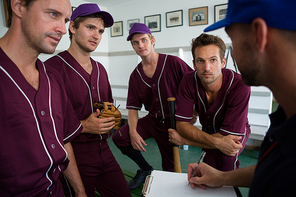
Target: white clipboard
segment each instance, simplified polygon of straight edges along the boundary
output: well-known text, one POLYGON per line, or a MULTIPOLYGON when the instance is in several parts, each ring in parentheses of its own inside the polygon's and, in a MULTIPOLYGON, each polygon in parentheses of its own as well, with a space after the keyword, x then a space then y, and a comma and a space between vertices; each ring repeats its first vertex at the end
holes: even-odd
POLYGON ((142 192, 143 196, 148 197, 178 197, 182 196, 191 197, 201 196, 206 197, 238 197, 233 187, 210 188, 208 187, 204 190, 198 187, 194 189, 188 186, 187 173, 179 173, 153 170, 150 176, 147 176, 145 182, 143 186, 142 192))

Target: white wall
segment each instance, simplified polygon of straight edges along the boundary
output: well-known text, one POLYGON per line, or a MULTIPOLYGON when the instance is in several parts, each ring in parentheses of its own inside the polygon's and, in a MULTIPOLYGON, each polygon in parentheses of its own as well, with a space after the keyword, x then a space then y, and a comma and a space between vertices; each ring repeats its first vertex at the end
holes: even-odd
MULTIPOLYGON (((96 60, 100 61, 105 67, 109 75, 111 84, 116 84, 127 85, 130 72, 131 72, 139 61, 138 57, 133 51, 129 42, 125 41, 128 35, 127 24, 127 20, 139 18, 142 23, 144 22, 144 16, 159 14, 161 14, 161 32, 157 32, 153 33, 156 39, 156 51, 176 55, 178 55, 178 48, 180 47, 189 47, 192 38, 196 37, 201 34, 206 27, 214 22, 214 5, 222 4, 227 2, 227 0, 216 0, 206 1, 186 0, 182 1, 176 0, 152 0, 148 1, 142 0, 139 0, 128 3, 122 3, 118 5, 111 6, 107 8, 102 6, 100 8, 109 12, 113 15, 115 21, 123 21, 123 36, 115 37, 110 37, 110 29, 106 28, 102 41, 92 56, 96 60), (208 6, 208 25, 193 26, 189 26, 189 9, 208 6), (166 12, 168 12, 183 9, 183 26, 166 28, 166 12), (117 52, 120 52, 119 56, 117 52)), ((3 1, 1 0, 0 3, 0 38, 4 35, 7 30, 5 26, 5 18, 3 10, 3 1)), ((66 50, 70 44, 68 33, 62 37, 62 39, 56 49, 54 55, 61 51, 66 50)), ((210 33, 219 36, 227 43, 231 42, 224 30, 221 29, 210 33)), ((184 50, 184 59, 191 67, 191 55, 188 48, 184 50)), ((82 3, 87 3, 87 1, 79 0, 70 0, 71 4, 76 7, 82 3)), ((53 55, 40 54, 39 58, 44 61, 53 55)))
MULTIPOLYGON (((104 31, 106 31, 103 36, 102 40, 100 44, 94 53, 92 57, 96 60, 101 62, 105 67, 108 73, 109 69, 109 58, 105 55, 99 55, 102 54, 108 53, 109 49, 109 32, 109 28, 108 28, 104 31)), ((69 35, 68 33, 64 35, 56 49, 56 52, 53 54, 41 54, 40 53, 39 58, 44 61, 50 57, 58 53, 67 49, 69 49, 68 48, 70 44, 69 35)), ((5 34, 8 29, 5 24, 5 19, 3 1, 4 0, 0 0, 0 39, 5 34)), ((86 1, 80 0, 70 0, 71 4, 76 7, 81 4, 83 3, 87 3, 86 1)), ((99 6, 103 10, 107 10, 105 7, 99 6)), ((68 27, 69 23, 68 22, 66 26, 68 30, 68 27)))
MULTIPOLYGON (((185 0, 181 1, 177 0, 154 0, 146 1, 142 0, 132 1, 133 2, 108 7, 108 11, 113 15, 115 21, 123 21, 123 36, 115 37, 111 37, 109 34, 109 50, 112 55, 110 59, 109 71, 111 84, 120 85, 127 85, 130 72, 133 70, 138 62, 138 58, 136 54, 131 52, 133 50, 129 42, 125 41, 128 35, 127 20, 134 19, 140 19, 140 23, 144 23, 144 17, 151 15, 161 14, 161 31, 152 33, 156 40, 155 50, 160 52, 167 53, 174 55, 178 55, 178 48, 187 47, 184 51, 184 61, 192 67, 192 59, 190 51, 190 44, 192 39, 200 35, 206 27, 214 22, 214 5, 227 3, 227 0, 195 1, 197 0, 185 0), (189 9, 194 8, 203 7, 208 5, 208 25, 193 26, 189 26, 189 9), (183 10, 183 26, 166 28, 166 12, 174 11, 176 10, 183 10), (122 52, 125 52, 130 55, 123 55, 122 52), (121 52, 116 56, 116 52, 121 52)), ((219 36, 227 43, 231 43, 230 39, 225 32, 223 28, 210 33, 219 36)))

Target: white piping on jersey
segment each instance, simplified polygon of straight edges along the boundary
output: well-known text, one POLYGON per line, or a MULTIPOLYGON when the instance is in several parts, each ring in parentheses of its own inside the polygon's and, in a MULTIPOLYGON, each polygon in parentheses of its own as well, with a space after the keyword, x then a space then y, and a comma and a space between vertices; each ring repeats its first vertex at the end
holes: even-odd
POLYGON ((195 71, 194 76, 196 84, 197 93, 200 100, 203 105, 204 109, 205 114, 206 112, 206 108, 204 103, 199 93, 198 85, 197 80, 197 71, 195 71))
POLYGON ((141 108, 142 107, 129 106, 125 106, 127 107, 136 109, 140 110, 141 108))
POLYGON ((97 83, 97 88, 99 101, 101 101, 99 90, 99 82, 100 72, 97 61, 95 61, 97 68, 98 72, 97 83))
POLYGON ((224 129, 220 129, 220 130, 232 135, 242 135, 242 136, 246 134, 244 133, 245 134, 231 132, 224 129))
MULTIPOLYGON (((226 94, 232 85, 233 84, 234 76, 234 72, 231 70, 230 70, 232 74, 232 78, 230 83, 229 86, 225 92, 222 104, 221 105, 216 112, 213 118, 213 123, 212 121, 213 126, 212 124, 215 133, 217 132, 216 129, 215 124, 215 120, 217 115, 223 106, 226 98, 226 94)), ((197 71, 196 70, 194 75, 196 84, 197 92, 199 98, 202 103, 204 108, 204 112, 206 113, 206 108, 204 103, 200 96, 198 88, 197 77, 196 78, 197 74, 196 75, 197 71)))
POLYGON ((150 88, 152 87, 147 83, 145 82, 140 73, 137 67, 136 70, 138 73, 140 77, 143 82, 144 83, 150 88))
POLYGON ((191 117, 187 117, 181 116, 176 114, 175 116, 180 118, 185 119, 191 120, 193 118, 191 117))
MULTIPOLYGON (((243 135, 244 136, 241 143, 243 144, 246 138, 246 136, 245 136, 247 131, 247 127, 245 127, 245 131, 244 134, 239 134, 235 133, 235 135, 243 135)), ((238 161, 238 153, 234 156, 236 156, 236 158, 234 162, 234 171, 236 168, 236 164, 238 161)))
POLYGON ((81 122, 79 126, 72 134, 71 134, 67 137, 62 140, 65 141, 74 135, 82 126, 81 122))
POLYGON ((234 72, 231 70, 230 70, 232 74, 232 78, 228 88, 227 89, 224 94, 224 96, 223 101, 221 105, 215 114, 213 118, 213 125, 214 131, 216 134, 215 121, 216 117, 218 113, 221 109, 224 104, 226 98, 226 94, 232 85, 233 84, 234 76, 234 72))
POLYGON ((158 89, 159 99, 161 107, 163 119, 165 119, 165 117, 162 103, 160 91, 160 79, 163 73, 163 69, 164 70, 167 58, 167 55, 166 55, 162 69, 162 70, 158 79, 158 89))
MULTIPOLYGON (((162 69, 160 75, 158 79, 158 83, 157 85, 159 100, 160 101, 162 116, 164 120, 165 118, 164 112, 163 108, 162 101, 161 97, 159 83, 160 85, 160 79, 163 73, 164 68, 166 63, 167 57, 169 55, 166 55, 162 69)), ((136 70, 138 73, 140 77, 144 84, 145 84, 150 88, 152 87, 146 82, 145 82, 140 73, 137 67, 136 70)), ((132 106, 126 106, 128 107, 132 107, 132 106)), ((156 119, 157 117, 157 112, 156 114, 156 119)), ((139 109, 135 107, 134 107, 133 108, 139 109)))
POLYGON ((81 74, 75 69, 65 60, 59 55, 56 55, 61 59, 73 70, 80 76, 85 83, 88 89, 90 100, 91 106, 90 106, 92 113, 94 112, 93 108, 93 104, 92 99, 91 90, 88 84, 81 74))
POLYGON ((4 70, 3 71, 11 80, 23 95, 28 102, 31 108, 32 112, 33 115, 36 123, 36 125, 39 135, 40 138, 45 151, 50 161, 50 165, 47 171, 46 172, 46 178, 49 180, 50 184, 47 188, 48 191, 53 182, 49 177, 48 175, 49 171, 52 167, 53 165, 53 161, 44 142, 40 129, 40 128, 35 112, 31 102, 30 101, 27 96, 14 80, 5 69, 1 66, 0 65, 0 69, 4 70))
POLYGON ((51 100, 51 84, 49 78, 47 74, 46 69, 43 62, 42 63, 43 67, 46 75, 49 87, 49 107, 50 115, 52 122, 54 132, 55 136, 56 139, 58 143, 62 149, 62 151, 63 149, 66 155, 63 161, 63 162, 67 159, 68 155, 68 154, 64 147, 60 142, 57 136, 56 128, 55 123, 55 122, 52 115, 51 100))
MULTIPOLYGON (((56 55, 59 57, 73 70, 82 78, 86 85, 87 86, 90 98, 90 101, 91 105, 90 107, 93 114, 94 112, 92 98, 91 90, 88 84, 81 74, 75 69, 65 60, 59 55, 56 55)), ((97 87, 99 100, 100 100, 99 87, 99 78, 97 81, 97 87)), ((96 65, 98 69, 98 79, 99 77, 99 73, 100 75, 99 69, 96 61, 96 65)), ((103 139, 101 134, 99 134, 101 140, 103 139)))

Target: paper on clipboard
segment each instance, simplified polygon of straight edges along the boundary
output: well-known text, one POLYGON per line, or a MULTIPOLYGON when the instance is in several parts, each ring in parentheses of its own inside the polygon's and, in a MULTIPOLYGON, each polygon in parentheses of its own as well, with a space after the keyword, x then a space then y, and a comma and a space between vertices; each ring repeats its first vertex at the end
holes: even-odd
POLYGON ((188 186, 187 175, 186 173, 179 173, 154 170, 153 170, 150 176, 146 178, 145 184, 143 186, 142 194, 146 197, 177 197, 184 196, 189 197, 194 196, 194 197, 198 196, 209 197, 235 197, 237 196, 233 187, 209 188, 205 190, 198 188, 194 189, 188 186))

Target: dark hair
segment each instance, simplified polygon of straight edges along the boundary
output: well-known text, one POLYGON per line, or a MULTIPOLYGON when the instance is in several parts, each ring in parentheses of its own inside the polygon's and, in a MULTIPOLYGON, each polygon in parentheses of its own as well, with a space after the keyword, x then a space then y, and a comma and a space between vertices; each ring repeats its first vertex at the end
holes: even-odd
MULTIPOLYGON (((9 27, 11 26, 12 16, 11 0, 5 0, 4 3, 5 3, 7 7, 8 15, 7 26, 9 27)), ((25 5, 27 7, 28 7, 35 1, 37 0, 21 0, 25 2, 24 6, 25 5)))
POLYGON ((200 46, 207 46, 213 44, 219 47, 219 49, 221 61, 222 63, 225 54, 226 48, 225 44, 223 40, 217 36, 206 34, 203 33, 198 37, 194 39, 192 39, 191 50, 193 58, 194 60, 195 58, 195 49, 200 46))
MULTIPOLYGON (((76 20, 72 21, 74 22, 73 27, 76 29, 78 29, 80 25, 80 23, 81 23, 87 19, 88 18, 101 18, 104 22, 104 28, 105 26, 105 21, 102 15, 98 14, 99 13, 95 13, 90 15, 84 16, 80 16, 74 19, 76 20)), ((72 40, 72 31, 71 33, 70 29, 68 29, 69 35, 70 40, 72 40)))

